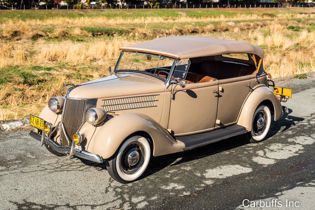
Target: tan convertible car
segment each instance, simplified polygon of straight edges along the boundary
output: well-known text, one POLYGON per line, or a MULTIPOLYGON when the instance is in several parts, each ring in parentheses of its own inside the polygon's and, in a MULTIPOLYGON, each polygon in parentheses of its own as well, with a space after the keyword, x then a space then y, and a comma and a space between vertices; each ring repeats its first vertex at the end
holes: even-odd
POLYGON ((39 116, 30 116, 30 123, 34 128, 31 135, 42 142, 49 151, 57 155, 68 155, 106 165, 108 171, 113 178, 124 183, 136 180, 145 172, 152 156, 160 156, 192 149, 222 140, 234 136, 249 133, 253 142, 259 142, 266 138, 273 121, 277 121, 282 116, 283 110, 280 102, 291 96, 291 89, 275 87, 273 82, 263 69, 263 51, 258 47, 245 42, 185 36, 172 37, 160 38, 121 48, 121 53, 112 75, 92 81, 77 85, 68 86, 67 95, 54 97, 49 100, 48 105, 39 116))

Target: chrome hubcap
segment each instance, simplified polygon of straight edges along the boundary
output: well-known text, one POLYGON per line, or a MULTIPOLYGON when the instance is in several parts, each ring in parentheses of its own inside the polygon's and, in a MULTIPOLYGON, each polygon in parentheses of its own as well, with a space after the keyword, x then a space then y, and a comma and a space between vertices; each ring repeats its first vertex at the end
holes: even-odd
POLYGON ((261 111, 256 114, 253 126, 253 129, 254 135, 259 135, 264 132, 266 125, 266 116, 264 111, 261 111))
POLYGON ((127 160, 128 164, 130 167, 134 166, 139 162, 140 158, 140 153, 135 149, 131 151, 130 152, 127 156, 127 160))
POLYGON ((137 143, 132 143, 126 148, 124 153, 122 156, 121 162, 122 170, 127 174, 132 174, 136 172, 142 165, 144 161, 144 154, 142 145, 137 143))
POLYGON ((265 120, 263 116, 259 116, 261 117, 257 120, 257 127, 258 129, 262 129, 263 128, 265 124, 265 120))

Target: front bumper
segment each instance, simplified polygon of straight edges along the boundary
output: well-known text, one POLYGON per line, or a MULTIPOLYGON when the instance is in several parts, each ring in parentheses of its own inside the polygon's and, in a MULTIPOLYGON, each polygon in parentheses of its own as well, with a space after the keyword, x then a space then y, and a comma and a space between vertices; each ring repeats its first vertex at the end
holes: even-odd
MULTIPOLYGON (((99 163, 104 163, 104 162, 103 158, 98 155, 81 150, 74 147, 73 150, 73 155, 82 159, 88 160, 92 162, 99 163)), ((50 147, 50 148, 58 153, 64 154, 66 155, 70 154, 71 150, 71 147, 66 146, 62 146, 58 144, 54 141, 46 136, 44 136, 44 141, 42 142, 50 147)), ((30 134, 33 138, 39 141, 41 141, 42 136, 39 134, 35 132, 31 131, 30 134)))
POLYGON ((293 111, 291 110, 285 106, 280 107, 282 108, 282 111, 280 119, 283 118, 285 118, 293 111))

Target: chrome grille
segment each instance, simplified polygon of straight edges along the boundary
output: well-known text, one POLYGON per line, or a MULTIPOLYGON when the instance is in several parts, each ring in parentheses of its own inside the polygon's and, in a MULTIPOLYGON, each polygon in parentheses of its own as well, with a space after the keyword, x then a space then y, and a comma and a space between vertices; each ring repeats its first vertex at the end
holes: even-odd
POLYGON ((70 137, 71 138, 74 133, 76 133, 85 120, 84 118, 86 110, 96 105, 96 100, 82 100, 66 99, 65 108, 64 106, 62 122, 64 126, 66 132, 69 138, 70 137))
POLYGON ((105 112, 106 111, 118 111, 122 110, 135 109, 151 107, 156 107, 157 105, 158 98, 157 96, 159 95, 145 95, 147 96, 142 96, 126 97, 122 98, 106 99, 104 100, 104 104, 103 104, 105 112))

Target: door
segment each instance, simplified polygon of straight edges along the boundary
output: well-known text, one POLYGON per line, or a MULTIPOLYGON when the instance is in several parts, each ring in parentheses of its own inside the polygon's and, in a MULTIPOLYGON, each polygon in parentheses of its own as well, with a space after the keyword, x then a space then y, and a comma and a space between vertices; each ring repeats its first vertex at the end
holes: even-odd
POLYGON ((219 80, 219 89, 220 95, 218 105, 218 112, 217 119, 218 125, 224 126, 236 123, 239 114, 242 106, 247 97, 250 92, 252 87, 256 84, 254 75, 249 75, 251 76, 246 76, 234 78, 219 80))
POLYGON ((186 84, 185 88, 178 85, 172 84, 169 88, 171 96, 170 106, 169 123, 168 128, 172 130, 175 135, 182 135, 195 133, 205 131, 214 128, 216 119, 217 111, 218 100, 217 95, 218 85, 218 81, 210 81, 212 82, 186 84))

